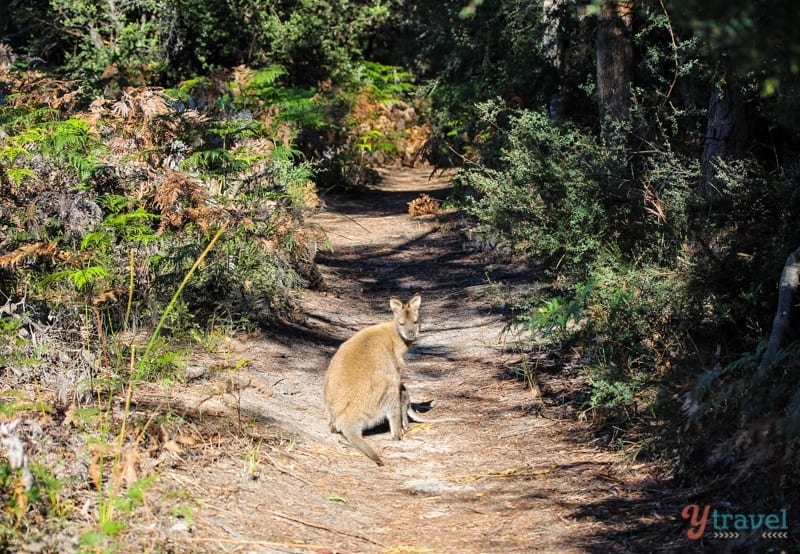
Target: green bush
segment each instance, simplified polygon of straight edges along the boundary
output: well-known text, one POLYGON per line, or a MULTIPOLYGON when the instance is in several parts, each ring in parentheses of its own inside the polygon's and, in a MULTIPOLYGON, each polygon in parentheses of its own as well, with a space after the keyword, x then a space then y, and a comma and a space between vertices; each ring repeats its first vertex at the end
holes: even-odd
MULTIPOLYGON (((1 319, 3 335, 15 339, 0 355, 20 379, 51 379, 66 361, 60 343, 79 343, 74 381, 78 397, 94 387, 117 386, 130 365, 130 342, 139 331, 159 326, 158 346, 142 360, 138 377, 153 378, 169 376, 179 368, 182 343, 221 319, 236 326, 267 324, 292 315, 291 288, 320 277, 314 273, 312 243, 319 239, 301 225, 306 212, 318 202, 313 184, 314 170, 289 144, 303 126, 322 118, 314 109, 283 109, 298 105, 291 90, 278 83, 282 70, 276 67, 258 72, 240 68, 225 76, 224 85, 217 88, 215 79, 197 79, 174 91, 126 90, 118 100, 96 99, 90 115, 64 116, 70 105, 59 110, 36 107, 43 100, 36 93, 0 107, 6 139, 0 147, 4 195, 0 218, 4 250, 0 255, 0 289, 15 309, 1 319), (213 234, 227 224, 227 229, 186 284, 182 282, 213 234), (201 98, 207 103, 203 112, 184 109, 201 98), (37 347, 30 344, 30 329, 37 329, 37 347), (306 120, 293 119, 302 112, 306 120), (173 297, 180 286, 183 294, 173 297)), ((13 82, 25 84, 25 74, 13 82)))
POLYGON ((556 285, 530 300, 518 322, 552 341, 580 345, 586 356, 590 407, 607 408, 629 420, 639 411, 648 409, 657 397, 658 385, 673 363, 685 353, 687 333, 695 322, 690 281, 692 262, 686 256, 689 217, 694 195, 691 184, 697 173, 678 156, 666 149, 639 156, 634 166, 622 150, 608 146, 573 125, 555 122, 544 114, 524 110, 508 112, 493 102, 480 105, 484 121, 496 136, 490 136, 492 148, 500 145, 498 156, 492 160, 493 168, 465 170, 458 175, 468 209, 477 219, 484 232, 497 234, 520 253, 544 258, 556 285))
POLYGON ((175 21, 175 10, 165 0, 137 0, 120 4, 107 2, 51 0, 49 4, 49 15, 61 32, 57 38, 64 41, 64 71, 71 75, 91 82, 99 80, 124 85, 143 85, 153 76, 167 71, 170 57, 169 36, 175 21))
MULTIPOLYGON (((554 121, 544 114, 525 110, 508 110, 498 101, 478 105, 485 167, 462 170, 457 177, 459 192, 480 230, 507 242, 520 254, 543 258, 554 285, 540 289, 522 307, 517 322, 554 347, 570 346, 580 352, 586 379, 586 405, 602 416, 598 421, 624 430, 644 418, 671 421, 679 419, 675 390, 696 382, 683 407, 693 425, 725 429, 714 454, 700 448, 685 454, 690 464, 705 455, 719 463, 736 459, 751 471, 755 463, 775 469, 781 448, 789 448, 800 429, 800 396, 796 377, 797 345, 791 342, 780 354, 780 366, 767 384, 754 381, 761 343, 768 334, 775 307, 775 286, 786 255, 800 244, 800 233, 795 222, 800 199, 793 172, 771 171, 753 158, 717 162, 718 197, 711 199, 701 193, 699 161, 671 147, 682 135, 674 133, 680 112, 662 113, 661 122, 671 122, 641 151, 633 152, 629 145, 610 147, 574 124, 554 121), (765 445, 768 436, 775 439, 774 445, 765 445), (760 444, 755 451, 744 446, 760 444)), ((636 112, 630 126, 638 126, 643 113, 636 112)))
POLYGON ((286 68, 290 84, 306 87, 326 79, 339 68, 361 58, 375 36, 389 19, 397 2, 375 2, 364 0, 349 2, 291 0, 268 5, 254 0, 226 0, 209 2, 198 0, 136 0, 120 3, 85 0, 51 0, 35 3, 28 2, 8 12, 3 34, 14 38, 12 46, 31 58, 44 58, 72 78, 82 79, 86 85, 112 93, 130 85, 169 84, 195 75, 244 64, 253 67, 266 67, 276 64, 286 68))
MULTIPOLYGON (((558 84, 552 66, 545 58, 542 42, 543 29, 541 2, 486 0, 475 5, 471 14, 464 11, 467 3, 424 0, 405 3, 397 27, 399 33, 397 49, 419 77, 430 81, 428 87, 431 105, 432 124, 442 135, 442 139, 451 142, 462 132, 473 136, 478 116, 473 108, 475 104, 486 101, 499 95, 513 107, 535 108, 542 105, 541 98, 549 99, 557 90, 558 84)), ((576 23, 576 12, 564 24, 571 29, 576 23)), ((585 66, 575 57, 570 65, 585 66)))
POLYGON ((557 270, 567 271, 579 280, 586 280, 591 263, 629 220, 632 207, 626 198, 623 179, 624 167, 611 151, 606 150, 591 136, 574 127, 556 124, 546 114, 524 110, 510 113, 502 109, 499 102, 487 102, 480 106, 485 124, 503 135, 505 143, 494 161, 495 169, 470 170, 461 173, 457 183, 467 191, 467 208, 486 229, 498 233, 519 251, 546 257, 554 262, 563 259, 557 270))

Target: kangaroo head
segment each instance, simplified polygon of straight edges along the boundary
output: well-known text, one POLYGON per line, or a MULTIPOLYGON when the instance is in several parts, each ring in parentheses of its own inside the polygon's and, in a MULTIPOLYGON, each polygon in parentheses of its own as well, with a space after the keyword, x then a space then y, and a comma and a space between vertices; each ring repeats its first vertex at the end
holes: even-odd
POLYGON ((420 329, 419 318, 419 310, 421 302, 421 296, 417 294, 404 304, 400 299, 394 296, 390 298, 390 306, 394 314, 394 318, 395 328, 400 337, 407 343, 411 343, 417 338, 420 329))

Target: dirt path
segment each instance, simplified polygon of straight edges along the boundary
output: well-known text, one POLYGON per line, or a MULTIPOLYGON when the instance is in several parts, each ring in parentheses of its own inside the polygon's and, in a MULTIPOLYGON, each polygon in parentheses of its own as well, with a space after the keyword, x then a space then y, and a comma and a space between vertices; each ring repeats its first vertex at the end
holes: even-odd
POLYGON ((192 360, 192 378, 170 402, 169 412, 180 415, 182 426, 164 425, 162 440, 175 446, 160 466, 162 492, 177 497, 169 514, 155 518, 177 552, 575 552, 628 550, 626 531, 658 523, 662 516, 652 510, 634 517, 646 475, 614 453, 599 448, 575 415, 564 376, 543 374, 538 382, 548 400, 543 404, 512 371, 521 358, 503 339, 505 298, 533 276, 528 269, 486 264, 485 255, 466 249, 454 214, 410 218, 405 204, 423 191, 441 198, 447 195, 447 179, 428 180, 428 170, 398 170, 385 174, 382 186, 368 196, 326 198, 327 208, 312 221, 326 230, 332 247, 317 256, 326 282, 322 290, 306 292, 301 301, 307 324, 284 336, 257 334, 220 341, 215 352, 192 360), (362 327, 391 318, 387 299, 392 293, 408 299, 415 291, 423 294, 423 331, 407 357, 407 383, 414 401, 435 400, 432 416, 460 416, 460 423, 415 424, 401 442, 392 441, 386 431, 367 436, 387 464, 381 468, 329 431, 321 396, 324 367, 339 343, 362 327))

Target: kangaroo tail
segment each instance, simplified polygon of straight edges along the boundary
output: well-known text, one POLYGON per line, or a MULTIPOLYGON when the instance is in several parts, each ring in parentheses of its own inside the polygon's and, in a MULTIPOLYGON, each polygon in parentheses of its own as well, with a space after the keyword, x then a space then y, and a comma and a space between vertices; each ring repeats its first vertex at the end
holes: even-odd
POLYGON ((377 465, 382 466, 383 462, 376 452, 372 448, 362 436, 361 429, 344 428, 340 430, 350 444, 362 452, 376 463, 377 465))
POLYGON ((415 410, 411 404, 407 404, 407 413, 410 418, 414 421, 422 423, 437 423, 448 422, 461 421, 461 418, 454 417, 434 418, 428 418, 422 415, 415 410))

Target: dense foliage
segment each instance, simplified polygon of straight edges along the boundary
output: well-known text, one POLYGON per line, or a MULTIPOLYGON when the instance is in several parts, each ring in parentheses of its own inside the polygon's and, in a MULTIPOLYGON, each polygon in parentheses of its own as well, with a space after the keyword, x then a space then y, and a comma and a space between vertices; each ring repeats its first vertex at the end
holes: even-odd
POLYGON ((363 0, 348 2, 291 0, 266 3, 252 0, 135 0, 128 2, 42 0, 31 2, 15 2, 6 12, 0 31, 14 47, 18 54, 42 60, 73 77, 82 78, 91 86, 111 86, 168 84, 216 69, 241 65, 260 67, 275 64, 285 67, 294 85, 313 85, 338 71, 348 71, 350 63, 360 61, 380 27, 389 17, 394 1, 374 2, 363 0))
POLYGON ((551 345, 568 346, 581 353, 587 376, 587 402, 600 423, 642 439, 659 458, 677 452, 679 465, 706 479, 713 476, 752 484, 739 489, 740 500, 767 507, 793 486, 800 411, 796 342, 789 341, 774 360, 761 360, 776 307, 777 285, 786 256, 800 245, 796 216, 800 207, 797 169, 800 140, 795 126, 798 103, 796 16, 776 3, 677 3, 672 14, 660 2, 540 2, 477 1, 474 16, 458 18, 459 5, 451 5, 449 18, 423 18, 435 42, 426 48, 439 54, 435 66, 422 54, 418 65, 432 72, 431 95, 441 136, 468 134, 470 149, 453 139, 447 147, 469 160, 456 182, 481 231, 506 241, 519 252, 545 259, 554 286, 537 292, 521 310, 517 323, 551 345), (598 92, 598 43, 591 38, 610 8, 632 7, 627 34, 633 53, 627 117, 604 122, 598 92), (648 431, 657 420, 659 433, 648 431), (773 369, 758 372, 759 363, 773 369))

